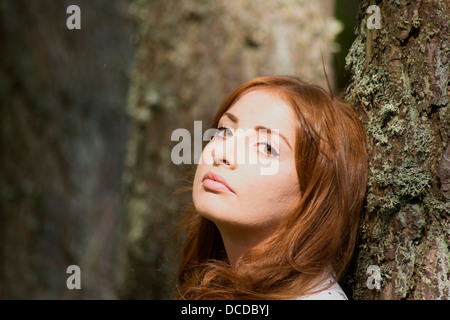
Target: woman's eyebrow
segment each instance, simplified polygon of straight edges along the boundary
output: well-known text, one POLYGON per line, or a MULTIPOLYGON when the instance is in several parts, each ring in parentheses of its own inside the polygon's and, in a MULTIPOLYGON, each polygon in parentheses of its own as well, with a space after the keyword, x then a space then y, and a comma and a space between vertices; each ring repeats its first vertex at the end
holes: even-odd
POLYGON ((238 118, 234 115, 232 113, 226 112, 223 114, 228 117, 232 122, 236 123, 238 122, 238 118))
MULTIPOLYGON (((280 130, 276 130, 276 132, 286 143, 291 150, 292 150, 292 148, 287 139, 283 134, 278 131, 280 130)), ((265 130, 270 134, 273 130, 269 128, 262 126, 257 126, 256 125, 255 130, 265 130)))
MULTIPOLYGON (((238 123, 239 120, 238 119, 235 115, 229 112, 225 112, 223 115, 228 117, 233 123, 238 123)), ((277 130, 277 132, 281 138, 285 141, 289 148, 292 150, 292 148, 287 139, 284 135, 277 130)), ((262 129, 265 130, 269 133, 273 132, 272 131, 272 129, 262 126, 257 126, 253 129, 258 130, 262 129)))

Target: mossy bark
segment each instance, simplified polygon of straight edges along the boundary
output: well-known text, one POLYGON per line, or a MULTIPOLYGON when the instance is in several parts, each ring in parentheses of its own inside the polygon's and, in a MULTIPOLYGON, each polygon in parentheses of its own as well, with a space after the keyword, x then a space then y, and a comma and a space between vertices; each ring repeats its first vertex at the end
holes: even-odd
POLYGON ((268 74, 293 74, 310 81, 326 85, 323 74, 321 52, 323 52, 326 67, 331 75, 331 53, 335 47, 333 40, 342 27, 332 18, 333 0, 323 0, 312 3, 306 0, 288 1, 203 1, 199 0, 175 1, 146 1, 136 0, 131 8, 138 24, 137 51, 129 96, 128 108, 132 126, 126 162, 125 183, 127 210, 127 231, 121 279, 121 298, 167 298, 173 296, 175 275, 177 264, 175 249, 171 243, 171 235, 182 210, 181 206, 191 195, 173 197, 172 193, 184 185, 182 181, 192 167, 186 164, 174 165, 171 160, 171 150, 178 142, 171 142, 171 133, 178 128, 184 128, 190 131, 192 145, 194 121, 202 121, 202 131, 208 128, 223 99, 239 84, 253 77, 268 74))
POLYGON ((347 279, 353 290, 353 299, 450 299, 449 266, 450 223, 449 165, 450 155, 449 139, 450 117, 449 95, 450 41, 450 10, 448 1, 409 1, 405 0, 375 1, 361 1, 359 24, 356 29, 357 37, 347 56, 347 67, 352 71, 352 82, 347 91, 347 98, 355 105, 367 129, 370 172, 368 183, 367 211, 362 223, 360 243, 352 271, 352 276, 347 279), (370 14, 365 12, 369 5, 378 5, 381 11, 381 29, 369 29, 366 22, 370 14), (381 274, 380 289, 370 289, 367 283, 368 276, 367 270, 370 265, 379 266, 381 274))

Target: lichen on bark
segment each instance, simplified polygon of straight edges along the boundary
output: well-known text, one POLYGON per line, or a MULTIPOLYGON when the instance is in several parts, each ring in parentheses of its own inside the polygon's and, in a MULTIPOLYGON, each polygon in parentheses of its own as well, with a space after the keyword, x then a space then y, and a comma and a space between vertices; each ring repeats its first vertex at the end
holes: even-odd
POLYGON ((359 24, 356 30, 357 37, 347 56, 346 64, 353 74, 352 82, 347 91, 347 99, 353 103, 366 127, 370 167, 366 211, 362 224, 360 242, 353 267, 353 274, 347 280, 352 287, 354 299, 448 299, 450 295, 449 272, 449 245, 450 241, 449 218, 450 207, 449 198, 444 189, 446 169, 438 169, 448 145, 449 101, 448 95, 450 54, 449 45, 450 32, 449 28, 450 12, 447 1, 362 1, 359 13, 359 24), (372 264, 381 267, 381 289, 369 289, 366 284, 367 268, 372 264), (366 23, 368 5, 378 5, 381 11, 381 29, 368 29, 366 23))

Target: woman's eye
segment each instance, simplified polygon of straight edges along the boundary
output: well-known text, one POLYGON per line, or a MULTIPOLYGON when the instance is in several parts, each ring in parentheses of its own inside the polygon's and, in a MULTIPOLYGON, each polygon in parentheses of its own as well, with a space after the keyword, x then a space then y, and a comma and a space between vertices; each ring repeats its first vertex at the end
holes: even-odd
POLYGON ((218 131, 217 131, 216 135, 220 135, 219 136, 227 138, 232 136, 233 135, 231 130, 225 127, 222 126, 217 128, 218 131))
POLYGON ((259 143, 258 146, 258 150, 264 154, 266 155, 275 157, 279 155, 279 153, 268 143, 259 143))

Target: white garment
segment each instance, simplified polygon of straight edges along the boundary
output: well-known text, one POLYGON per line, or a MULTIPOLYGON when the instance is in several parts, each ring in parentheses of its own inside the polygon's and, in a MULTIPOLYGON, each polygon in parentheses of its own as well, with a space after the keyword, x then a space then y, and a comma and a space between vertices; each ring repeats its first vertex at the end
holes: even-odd
MULTIPOLYGON (((349 300, 340 286, 336 281, 332 286, 327 289, 308 295, 301 296, 296 298, 295 300, 349 300)), ((330 277, 319 286, 320 287, 325 287, 334 281, 334 279, 330 277)))

